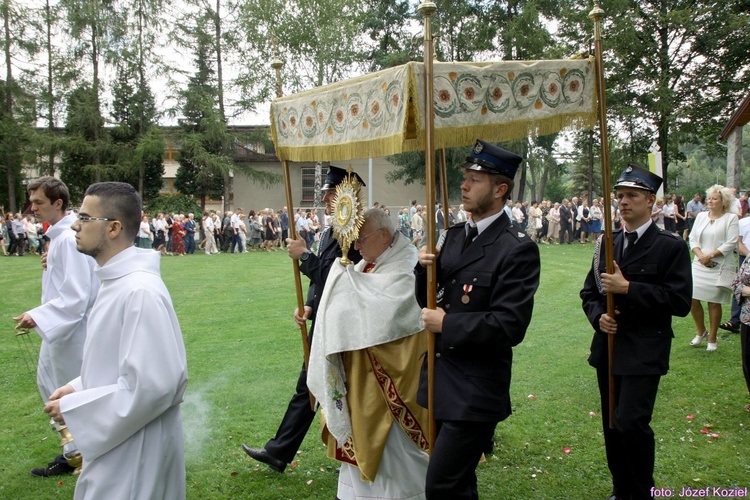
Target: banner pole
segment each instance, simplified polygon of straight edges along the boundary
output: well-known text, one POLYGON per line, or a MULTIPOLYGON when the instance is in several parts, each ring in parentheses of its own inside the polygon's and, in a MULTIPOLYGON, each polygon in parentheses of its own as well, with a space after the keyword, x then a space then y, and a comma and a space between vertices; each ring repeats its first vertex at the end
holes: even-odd
MULTIPOLYGON (((285 194, 288 211, 287 216, 294 212, 294 208, 290 176, 289 160, 281 159, 282 171, 285 189, 285 194)), ((304 311, 304 296, 303 294, 298 260, 292 258, 298 312, 302 315, 304 311)), ((309 364, 310 352, 310 347, 306 322, 299 325, 303 350, 305 372, 307 372, 309 364)), ((283 97, 283 90, 281 76, 281 70, 283 63, 276 55, 270 65, 275 70, 276 88, 277 97, 283 97)), ((289 227, 289 237, 293 239, 297 239, 297 233, 296 226, 292 215, 289 227)), ((316 402, 312 393, 308 391, 310 400, 311 409, 315 412, 316 402)))
MULTIPOLYGON (((427 238, 426 244, 430 253, 434 254, 436 241, 435 236, 436 223, 435 218, 435 158, 434 135, 434 119, 433 45, 431 19, 437 9, 436 4, 430 1, 423 1, 418 8, 418 13, 424 17, 424 53, 425 105, 424 128, 425 132, 424 141, 426 198, 427 222, 426 226, 427 238)), ((436 427, 434 415, 434 375, 435 333, 428 331, 428 404, 429 426, 429 454, 433 450, 436 437, 436 427)), ((427 266, 427 308, 436 310, 436 266, 427 266)))
MULTIPOLYGON (((598 103, 601 149, 600 157, 602 176, 602 194, 604 202, 608 203, 607 197, 611 191, 607 122, 606 115, 606 97, 603 58, 602 29, 602 20, 605 14, 604 10, 599 5, 599 1, 595 0, 594 7, 588 16, 595 21, 595 61, 598 97, 598 103)), ((603 206, 605 229, 604 236, 606 271, 609 275, 614 273, 614 255, 612 217, 611 206, 603 206)), ((614 334, 608 334, 608 351, 609 427, 614 429, 614 417, 616 393, 614 379, 612 372, 614 342, 615 338, 614 334)), ((610 317, 615 318, 614 297, 612 293, 607 292, 607 313, 610 317)))

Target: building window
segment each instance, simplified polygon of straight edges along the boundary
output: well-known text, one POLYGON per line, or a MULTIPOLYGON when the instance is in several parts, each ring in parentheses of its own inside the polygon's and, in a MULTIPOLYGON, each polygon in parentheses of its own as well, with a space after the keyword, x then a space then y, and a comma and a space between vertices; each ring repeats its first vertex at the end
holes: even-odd
POLYGON ((302 194, 301 201, 306 204, 312 204, 315 199, 315 168, 301 168, 302 188, 302 194))

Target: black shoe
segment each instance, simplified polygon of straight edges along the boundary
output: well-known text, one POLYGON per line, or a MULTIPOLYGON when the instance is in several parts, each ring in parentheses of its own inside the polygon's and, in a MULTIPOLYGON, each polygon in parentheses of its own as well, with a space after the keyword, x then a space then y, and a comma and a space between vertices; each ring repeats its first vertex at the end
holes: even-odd
POLYGON ((726 322, 719 325, 719 328, 723 330, 728 331, 732 333, 739 333, 739 325, 734 325, 730 322, 726 322))
POLYGON ((285 471, 287 464, 283 461, 274 457, 264 448, 258 449, 249 447, 245 444, 242 444, 242 448, 245 453, 255 460, 265 463, 270 467, 277 472, 282 473, 285 471))
POLYGON ((486 456, 494 455, 493 454, 494 450, 494 446, 495 444, 493 440, 490 440, 485 446, 483 452, 486 456))
POLYGON ((46 467, 41 467, 35 468, 30 471, 31 475, 38 477, 50 477, 60 475, 71 474, 76 468, 68 464, 64 457, 61 455, 56 457, 54 461, 49 463, 46 467))

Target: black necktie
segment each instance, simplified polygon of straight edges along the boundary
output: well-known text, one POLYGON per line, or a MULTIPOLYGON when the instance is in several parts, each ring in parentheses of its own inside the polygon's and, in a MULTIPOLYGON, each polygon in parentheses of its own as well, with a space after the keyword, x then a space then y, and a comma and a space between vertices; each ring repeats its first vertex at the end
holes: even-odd
POLYGON ((634 245, 638 237, 638 233, 635 231, 629 232, 624 233, 628 243, 627 247, 623 246, 623 257, 629 253, 634 245))
POLYGON ((464 242, 463 249, 464 252, 478 234, 478 230, 477 226, 469 226, 468 233, 464 242))
POLYGON ((318 256, 321 256, 320 255, 326 246, 327 246, 329 237, 330 236, 331 226, 330 226, 323 230, 319 239, 318 248, 318 256))

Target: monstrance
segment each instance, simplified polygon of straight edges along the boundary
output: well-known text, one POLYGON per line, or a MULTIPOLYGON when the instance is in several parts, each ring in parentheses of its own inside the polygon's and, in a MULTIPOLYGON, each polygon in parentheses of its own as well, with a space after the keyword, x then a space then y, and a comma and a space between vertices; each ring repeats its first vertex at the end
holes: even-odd
POLYGON ((341 264, 347 267, 351 262, 347 256, 352 243, 357 239, 360 229, 364 223, 364 209, 362 201, 361 185, 355 174, 353 176, 349 167, 346 178, 336 187, 336 193, 333 203, 332 227, 333 235, 339 243, 342 250, 341 264))

